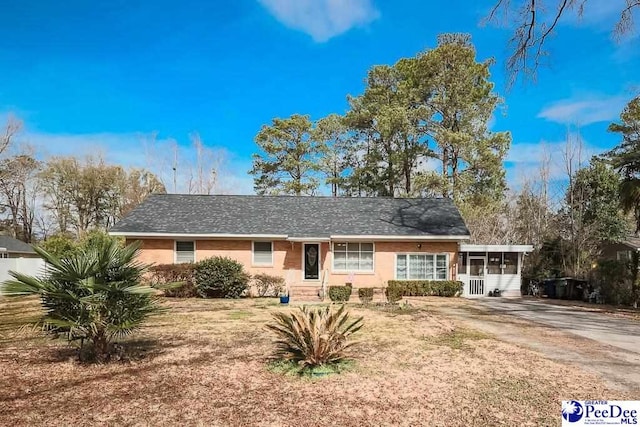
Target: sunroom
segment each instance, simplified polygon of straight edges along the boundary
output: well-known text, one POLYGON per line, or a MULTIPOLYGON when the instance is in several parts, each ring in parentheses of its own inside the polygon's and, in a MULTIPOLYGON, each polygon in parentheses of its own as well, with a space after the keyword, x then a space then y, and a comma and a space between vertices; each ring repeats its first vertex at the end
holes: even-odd
POLYGON ((464 283, 463 296, 470 298, 492 295, 508 296, 520 296, 522 264, 525 256, 533 250, 533 245, 490 245, 460 244, 457 269, 458 279, 464 283))

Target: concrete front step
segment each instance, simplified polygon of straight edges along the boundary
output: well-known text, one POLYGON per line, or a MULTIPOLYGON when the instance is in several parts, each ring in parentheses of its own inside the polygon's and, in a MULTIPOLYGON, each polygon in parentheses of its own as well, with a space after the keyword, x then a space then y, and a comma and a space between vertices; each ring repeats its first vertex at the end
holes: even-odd
POLYGON ((319 294, 322 289, 320 285, 311 286, 307 285, 299 285, 297 286, 290 286, 289 293, 291 302, 320 302, 322 301, 319 294))

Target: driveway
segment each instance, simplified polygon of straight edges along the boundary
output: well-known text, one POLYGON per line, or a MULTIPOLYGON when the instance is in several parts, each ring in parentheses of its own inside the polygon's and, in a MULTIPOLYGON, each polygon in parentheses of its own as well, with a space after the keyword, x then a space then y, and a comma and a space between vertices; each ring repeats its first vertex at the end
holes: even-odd
POLYGON ((457 305, 434 305, 433 309, 456 318, 471 328, 492 334, 499 339, 530 348, 543 354, 550 359, 597 373, 611 386, 620 390, 637 392, 640 397, 640 321, 618 317, 607 313, 597 312, 525 299, 486 298, 470 301, 457 305))
POLYGON ((479 304, 497 313, 511 315, 556 328, 562 331, 570 333, 608 345, 640 354, 640 321, 627 318, 615 317, 609 314, 590 311, 538 301, 489 298, 478 300, 479 304))

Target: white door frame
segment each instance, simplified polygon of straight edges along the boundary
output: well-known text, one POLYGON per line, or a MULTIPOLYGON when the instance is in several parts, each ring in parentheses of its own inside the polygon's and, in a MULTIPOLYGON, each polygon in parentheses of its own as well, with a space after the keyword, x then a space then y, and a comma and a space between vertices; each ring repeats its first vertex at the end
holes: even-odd
POLYGON ((467 270, 469 274, 468 277, 467 289, 465 289, 467 297, 477 297, 486 295, 486 290, 487 282, 486 284, 487 269, 487 265, 488 261, 486 253, 484 256, 476 255, 473 256, 469 255, 467 262, 468 267, 467 270), (471 275, 471 260, 483 260, 483 273, 481 276, 475 275, 471 275), (471 282, 475 280, 482 280, 482 295, 478 294, 470 294, 471 282))
POLYGON ((322 243, 313 241, 306 241, 301 243, 302 247, 301 254, 302 255, 301 262, 301 273, 302 277, 301 278, 303 282, 320 282, 322 274, 322 243), (306 263, 305 262, 305 245, 318 245, 318 279, 306 279, 305 276, 306 263))

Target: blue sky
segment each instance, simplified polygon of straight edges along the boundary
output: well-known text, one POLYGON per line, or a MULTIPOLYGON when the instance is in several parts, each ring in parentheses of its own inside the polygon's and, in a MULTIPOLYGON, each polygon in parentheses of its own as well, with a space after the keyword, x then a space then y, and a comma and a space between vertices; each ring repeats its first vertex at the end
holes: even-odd
POLYGON ((549 151, 558 150, 570 125, 573 133, 578 126, 588 153, 602 151, 616 144, 617 137, 606 132, 607 125, 640 88, 640 39, 635 34, 616 44, 610 33, 620 1, 591 0, 583 20, 568 14, 550 44, 550 67, 540 70, 537 84, 518 85, 506 92, 504 66, 510 29, 479 24, 494 2, 452 0, 445 2, 418 0, 240 0, 229 2, 181 0, 87 2, 83 0, 57 2, 26 0, 4 4, 0 36, 0 119, 11 111, 24 120, 27 132, 21 137, 46 155, 96 153, 96 146, 110 160, 137 166, 157 166, 147 142, 149 133, 157 131, 158 155, 167 156, 165 142, 171 138, 186 147, 189 133, 197 131, 206 144, 225 156, 226 192, 251 192, 251 179, 246 176, 255 147, 253 138, 261 126, 274 118, 303 112, 316 119, 333 112, 344 113, 347 94, 360 94, 367 70, 374 64, 389 64, 435 45, 439 32, 471 32, 480 59, 497 58, 491 73, 498 92, 505 98, 506 108, 497 115, 493 130, 511 130, 514 144, 506 163, 512 186, 535 169, 544 146, 549 151))

